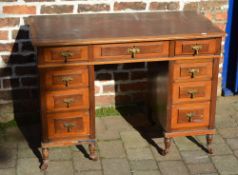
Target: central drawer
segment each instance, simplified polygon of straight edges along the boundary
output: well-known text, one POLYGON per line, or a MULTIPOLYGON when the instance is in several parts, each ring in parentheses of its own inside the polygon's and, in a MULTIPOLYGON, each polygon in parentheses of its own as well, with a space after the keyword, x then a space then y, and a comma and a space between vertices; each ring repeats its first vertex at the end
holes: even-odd
POLYGON ((89 92, 88 88, 81 88, 79 89, 66 90, 54 91, 47 91, 46 94, 46 111, 49 112, 69 111, 73 110, 84 109, 89 109, 89 92))
POLYGON ((95 45, 93 49, 94 55, 94 59, 101 59, 99 60, 106 59, 125 59, 144 58, 150 58, 163 57, 167 57, 169 54, 169 42, 167 41, 162 41, 160 42, 150 42, 138 43, 118 44, 113 44, 99 45, 95 45))

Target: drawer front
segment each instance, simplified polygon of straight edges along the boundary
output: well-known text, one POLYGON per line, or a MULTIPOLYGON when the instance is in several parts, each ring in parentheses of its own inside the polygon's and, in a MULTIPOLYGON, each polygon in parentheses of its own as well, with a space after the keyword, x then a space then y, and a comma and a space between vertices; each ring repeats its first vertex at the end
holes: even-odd
POLYGON ((42 86, 44 86, 44 88, 48 90, 61 89, 66 89, 82 87, 87 87, 89 83, 88 72, 88 70, 86 66, 80 66, 80 67, 60 68, 53 68, 45 70, 41 70, 41 71, 45 71, 41 73, 42 79, 42 86))
POLYGON ((202 62, 198 62, 186 61, 184 62, 176 63, 174 64, 173 77, 174 80, 194 80, 211 79, 212 77, 212 61, 202 62))
POLYGON ((89 107, 89 92, 88 88, 82 88, 78 89, 62 91, 47 91, 46 94, 46 108, 47 112, 53 112, 66 111, 82 109, 88 109, 89 107))
POLYGON ((94 58, 97 59, 123 59, 140 58, 159 57, 168 56, 169 54, 169 43, 168 41, 165 41, 161 42, 153 42, 139 43, 119 44, 102 45, 98 45, 94 46, 94 58))
POLYGON ((201 100, 210 100, 211 94, 211 82, 209 81, 203 81, 201 82, 177 83, 176 82, 173 86, 173 103, 186 102, 201 100))
POLYGON ((203 55, 216 54, 217 50, 217 43, 216 39, 207 39, 203 40, 184 40, 176 41, 176 45, 175 54, 177 56, 196 56, 203 55))
POLYGON ((90 121, 89 114, 86 110, 86 112, 82 111, 75 111, 77 112, 63 113, 59 113, 49 114, 46 116, 47 120, 48 130, 48 135, 49 139, 65 138, 70 137, 79 137, 88 136, 90 133, 90 121))
POLYGON ((203 103, 194 103, 188 104, 174 105, 172 108, 172 121, 171 128, 174 129, 189 129, 199 127, 207 127, 209 124, 210 108, 210 104, 209 102, 205 102, 203 103))
POLYGON ((39 61, 40 64, 53 63, 63 63, 74 62, 87 61, 88 59, 88 47, 86 46, 77 46, 73 47, 52 47, 44 48, 41 50, 40 51, 40 56, 38 57, 39 61))

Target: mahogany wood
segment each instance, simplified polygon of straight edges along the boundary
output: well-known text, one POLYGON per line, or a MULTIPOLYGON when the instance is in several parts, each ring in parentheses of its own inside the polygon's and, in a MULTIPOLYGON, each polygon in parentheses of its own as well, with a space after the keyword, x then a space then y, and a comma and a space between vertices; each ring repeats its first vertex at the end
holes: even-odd
POLYGON ((89 112, 87 111, 76 111, 72 112, 56 113, 48 114, 46 115, 47 121, 48 132, 48 136, 49 140, 52 140, 62 138, 79 137, 77 138, 88 136, 89 138, 90 132, 90 121, 89 112), (70 128, 67 127, 69 126, 70 128))
POLYGON ((42 129, 42 148, 43 160, 42 169, 46 169, 48 165, 48 147, 75 145, 89 143, 89 154, 91 159, 96 160, 95 127, 94 66, 98 65, 127 63, 148 62, 149 80, 149 110, 154 121, 164 129, 165 145, 164 154, 168 154, 171 138, 181 136, 208 135, 208 152, 211 152, 211 138, 215 131, 215 117, 216 95, 221 47, 221 40, 225 33, 213 25, 208 19, 194 12, 180 12, 158 13, 133 13, 69 15, 31 16, 28 21, 32 40, 38 51, 38 65, 40 77, 40 90, 42 129), (64 25, 64 30, 54 30, 58 28, 62 28, 64 25))
POLYGON ((63 67, 44 69, 41 74, 44 83, 42 85, 45 90, 60 90, 60 89, 64 90, 68 89, 84 87, 88 87, 89 84, 88 69, 86 66, 80 66, 76 67, 63 67))
POLYGON ((40 54, 40 58, 38 64, 49 64, 69 62, 87 61, 88 59, 88 47, 86 46, 78 46, 72 47, 72 46, 70 47, 53 47, 41 48, 38 53, 40 54))
POLYGON ((87 88, 79 88, 77 89, 66 90, 54 91, 48 91, 45 93, 46 105, 46 112, 58 112, 75 110, 80 109, 89 109, 89 89, 87 88))
POLYGON ((94 45, 94 56, 93 54, 94 59, 102 60, 105 59, 105 60, 110 59, 112 60, 117 59, 123 60, 126 59, 130 59, 135 58, 133 59, 142 58, 146 58, 163 57, 167 57, 169 54, 169 43, 168 41, 164 41, 162 42, 147 42, 139 43, 119 44, 99 45, 94 45), (135 54, 135 57, 132 57, 131 53, 127 50, 133 48, 139 49, 138 53, 135 54))
POLYGON ((178 56, 185 56, 204 55, 215 54, 217 50, 217 47, 220 47, 216 40, 217 39, 202 39, 198 40, 180 40, 176 41, 176 46, 175 55, 178 56), (193 47, 198 46, 198 51, 197 54, 193 48, 193 47))
POLYGON ((211 81, 199 81, 197 82, 192 82, 188 83, 186 82, 178 83, 174 83, 172 92, 173 96, 173 100, 172 98, 173 103, 190 102, 198 101, 203 100, 210 100, 211 96, 211 81))

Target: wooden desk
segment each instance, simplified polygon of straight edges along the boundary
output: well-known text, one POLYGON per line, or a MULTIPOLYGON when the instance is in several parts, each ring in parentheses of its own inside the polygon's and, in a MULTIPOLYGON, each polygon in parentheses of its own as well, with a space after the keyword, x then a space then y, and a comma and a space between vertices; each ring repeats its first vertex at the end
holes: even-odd
POLYGON ((171 12, 167 13, 144 13, 110 14, 67 15, 59 16, 35 16, 29 18, 30 31, 32 40, 38 51, 38 65, 40 77, 41 104, 43 140, 42 145, 44 162, 42 169, 47 168, 48 154, 48 148, 54 146, 62 146, 89 142, 90 157, 94 160, 98 159, 95 153, 95 115, 94 82, 94 65, 148 62, 149 79, 150 115, 164 129, 165 143, 164 155, 168 153, 171 137, 180 136, 207 135, 208 152, 212 154, 211 144, 212 136, 215 132, 214 127, 215 111, 219 65, 219 60, 221 53, 221 41, 224 33, 202 16, 192 12, 171 12))

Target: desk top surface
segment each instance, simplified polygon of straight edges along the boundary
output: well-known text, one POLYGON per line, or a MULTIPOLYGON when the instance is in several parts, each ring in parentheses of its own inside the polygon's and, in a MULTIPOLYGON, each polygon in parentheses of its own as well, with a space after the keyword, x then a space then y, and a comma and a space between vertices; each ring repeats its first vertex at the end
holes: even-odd
POLYGON ((214 37, 223 36, 224 32, 215 26, 207 19, 201 15, 194 12, 153 12, 148 13, 125 13, 89 14, 67 15, 58 15, 36 16, 29 17, 28 23, 30 26, 30 31, 33 44, 37 46, 64 45, 89 44, 93 44, 123 42, 132 42, 141 41, 160 40, 177 39, 207 37, 214 37))

